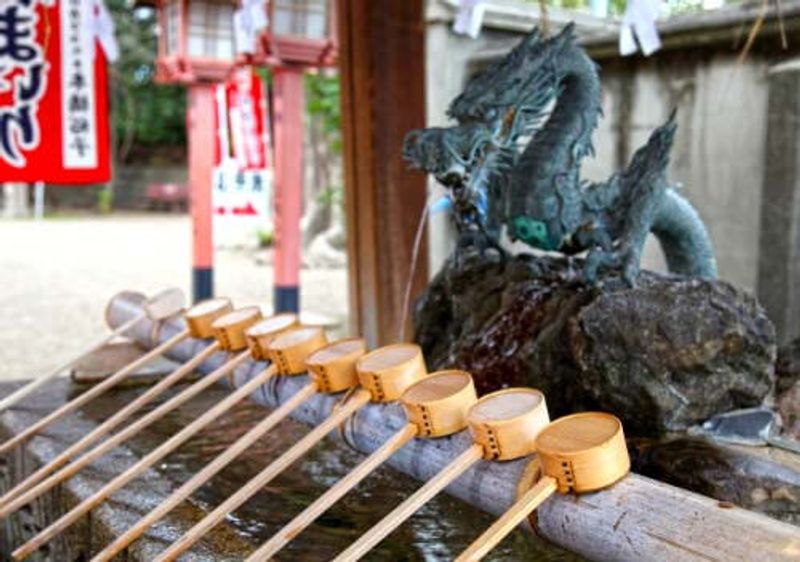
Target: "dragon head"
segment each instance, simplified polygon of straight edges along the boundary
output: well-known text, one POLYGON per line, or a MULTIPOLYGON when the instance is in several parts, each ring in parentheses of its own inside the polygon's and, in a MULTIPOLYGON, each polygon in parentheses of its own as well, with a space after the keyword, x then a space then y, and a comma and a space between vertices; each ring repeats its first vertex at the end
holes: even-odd
POLYGON ((491 143, 491 136, 485 126, 477 122, 445 128, 431 128, 414 130, 408 133, 405 139, 403 151, 404 159, 414 167, 430 173, 444 186, 451 189, 458 189, 468 184, 471 172, 487 146, 491 143))

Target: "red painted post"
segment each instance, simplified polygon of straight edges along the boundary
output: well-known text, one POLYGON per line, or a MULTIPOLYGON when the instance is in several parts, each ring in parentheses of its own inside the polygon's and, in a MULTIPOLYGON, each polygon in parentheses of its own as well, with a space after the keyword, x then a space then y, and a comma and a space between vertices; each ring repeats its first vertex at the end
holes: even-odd
POLYGON ((304 96, 303 69, 299 67, 280 67, 273 70, 274 86, 272 114, 274 130, 275 156, 275 184, 274 195, 275 217, 274 270, 274 312, 297 312, 299 308, 299 279, 301 242, 300 225, 303 201, 303 126, 304 96))
POLYGON ((190 199, 193 234, 193 298, 195 302, 209 298, 213 295, 213 246, 212 223, 212 170, 214 162, 214 145, 215 141, 214 120, 214 99, 213 84, 197 83, 189 86, 188 93, 187 123, 190 199))

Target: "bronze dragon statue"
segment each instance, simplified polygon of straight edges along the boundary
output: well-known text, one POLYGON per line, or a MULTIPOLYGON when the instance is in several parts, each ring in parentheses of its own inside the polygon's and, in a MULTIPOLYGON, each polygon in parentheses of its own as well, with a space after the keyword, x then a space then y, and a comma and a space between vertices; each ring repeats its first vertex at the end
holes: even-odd
POLYGON ((671 273, 716 278, 716 264, 710 238, 696 211, 667 179, 666 170, 676 127, 674 115, 653 133, 647 144, 636 152, 627 168, 601 183, 580 181, 581 160, 593 152, 591 136, 601 115, 601 93, 597 66, 576 43, 572 24, 556 36, 544 40, 536 29, 503 59, 474 77, 450 106, 447 114, 458 122, 450 127, 410 131, 404 147, 404 157, 413 165, 435 176, 447 188, 459 236, 458 254, 477 250, 480 254, 507 255, 500 244, 503 227, 511 240, 519 240, 533 248, 573 255, 587 251, 582 277, 590 284, 596 283, 600 272, 620 272, 627 283, 634 286, 639 273, 642 250, 649 231, 659 239, 671 273))

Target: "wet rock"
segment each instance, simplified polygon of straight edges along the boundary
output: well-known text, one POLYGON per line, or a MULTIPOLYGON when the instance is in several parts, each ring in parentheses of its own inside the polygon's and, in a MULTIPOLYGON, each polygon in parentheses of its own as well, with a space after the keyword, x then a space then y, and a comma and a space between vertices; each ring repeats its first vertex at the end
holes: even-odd
POLYGON ((775 334, 773 326, 753 297, 723 281, 689 279, 644 272, 636 289, 610 279, 602 288, 591 288, 576 280, 579 262, 548 257, 516 256, 503 263, 480 263, 458 267, 449 261, 417 303, 415 318, 416 338, 423 348, 431 368, 458 367, 471 371, 481 392, 517 385, 533 386, 545 392, 553 416, 590 408, 614 412, 624 420, 628 435, 650 435, 687 428, 723 411, 760 405, 774 389, 775 334))
POLYGON ((743 451, 729 447, 719 446, 699 438, 677 438, 660 441, 641 439, 630 440, 628 444, 632 459, 632 470, 637 473, 687 489, 744 508, 759 512, 793 524, 800 524, 800 474, 796 468, 769 458, 758 457, 754 448, 743 451))
POLYGON ((776 363, 776 393, 777 397, 776 404, 777 410, 782 419, 784 434, 800 440, 800 337, 779 349, 778 354, 778 359, 776 363))

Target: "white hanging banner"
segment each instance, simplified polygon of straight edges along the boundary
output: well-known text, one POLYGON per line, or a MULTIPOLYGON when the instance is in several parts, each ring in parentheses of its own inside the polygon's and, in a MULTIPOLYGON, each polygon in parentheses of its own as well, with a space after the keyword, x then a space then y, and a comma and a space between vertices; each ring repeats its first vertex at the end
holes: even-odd
POLYGON ((659 14, 660 0, 628 0, 620 31, 619 47, 621 55, 626 56, 636 53, 640 46, 644 55, 648 56, 661 48, 661 43, 656 26, 656 22, 659 14))
POLYGON ((241 8, 235 11, 234 18, 234 36, 237 54, 254 54, 256 51, 258 37, 261 31, 267 27, 268 19, 265 3, 261 0, 243 0, 241 8))
POLYGON ((63 165, 65 169, 92 169, 98 167, 98 160, 94 48, 89 48, 85 33, 86 25, 92 16, 93 0, 62 0, 60 4, 61 70, 61 84, 63 165))
POLYGON ((115 25, 112 17, 103 0, 93 0, 92 7, 91 21, 93 33, 89 34, 92 45, 92 53, 94 48, 94 38, 96 37, 105 54, 108 61, 113 63, 119 59, 119 47, 115 35, 115 25))
POLYGON ((461 0, 459 9, 456 15, 453 25, 453 31, 458 34, 466 35, 474 39, 478 37, 481 30, 486 9, 486 0, 461 0))

